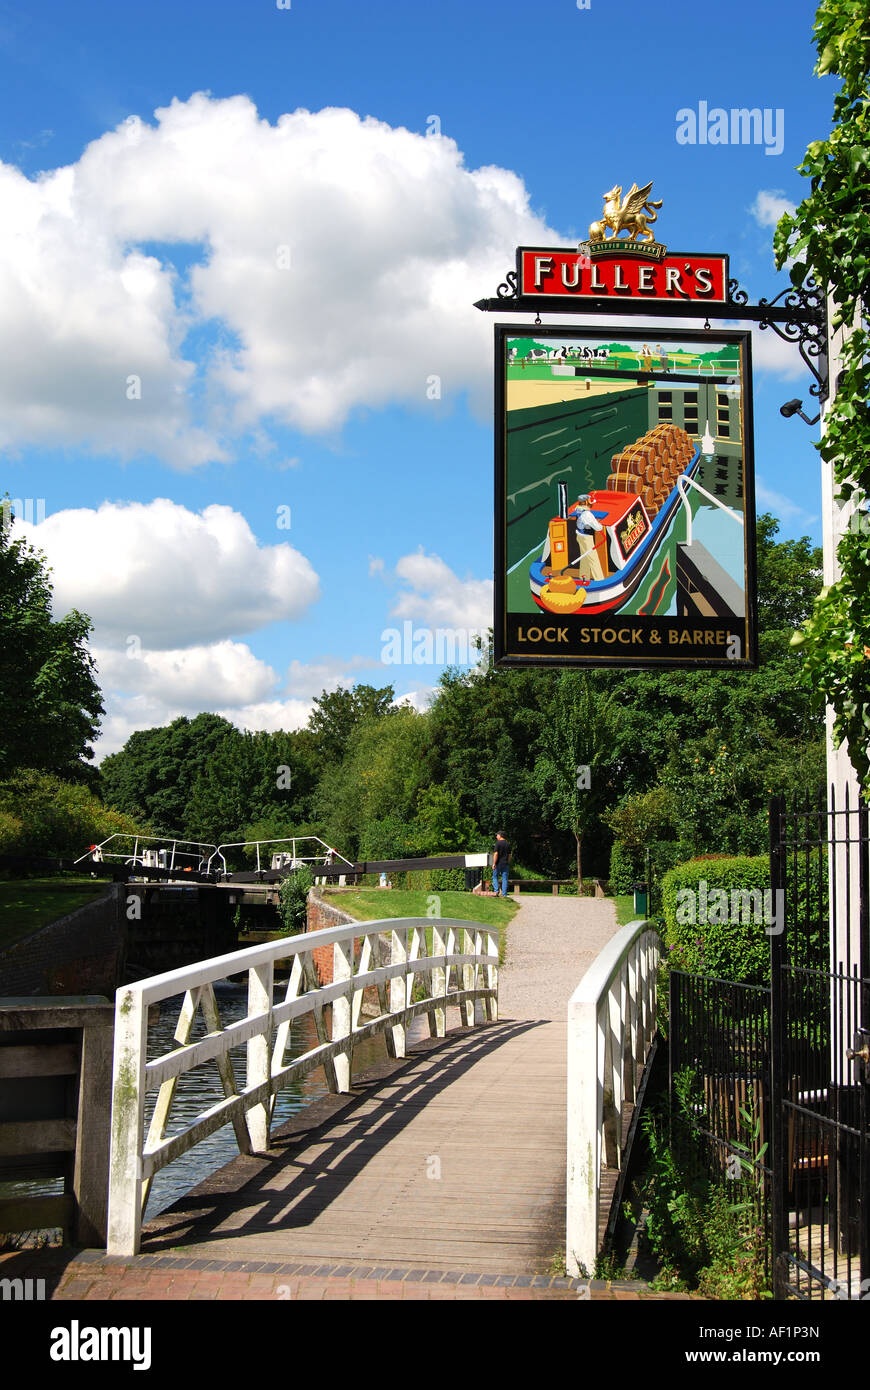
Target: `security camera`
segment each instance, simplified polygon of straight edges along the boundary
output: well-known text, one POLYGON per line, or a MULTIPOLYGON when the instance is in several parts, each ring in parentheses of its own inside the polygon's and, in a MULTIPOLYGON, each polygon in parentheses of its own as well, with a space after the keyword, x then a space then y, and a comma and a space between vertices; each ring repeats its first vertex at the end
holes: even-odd
POLYGON ((807 425, 814 425, 820 418, 820 413, 811 420, 802 410, 802 399, 794 398, 781 406, 780 411, 781 415, 786 418, 790 418, 797 414, 807 425))

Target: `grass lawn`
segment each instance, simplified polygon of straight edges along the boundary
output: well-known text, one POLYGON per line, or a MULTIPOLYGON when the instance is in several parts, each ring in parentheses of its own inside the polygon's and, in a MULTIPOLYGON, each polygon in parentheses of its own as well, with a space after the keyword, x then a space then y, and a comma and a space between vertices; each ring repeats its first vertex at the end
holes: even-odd
POLYGON ((440 901, 440 916, 502 926, 507 924, 519 907, 510 900, 451 890, 431 895, 421 890, 405 890, 359 889, 331 893, 327 890, 323 891, 324 898, 360 920, 377 920, 381 918, 425 917, 431 897, 437 896, 440 901))
POLYGON ((108 885, 106 881, 98 881, 46 878, 0 881, 0 951, 28 935, 105 893, 108 885))
POLYGON ((617 921, 620 926, 626 925, 638 919, 643 915, 634 911, 634 898, 632 893, 627 895, 617 895, 612 900, 615 904, 617 915, 617 921))
MULTIPOLYGON (((322 890, 323 898, 360 921, 410 917, 426 917, 431 897, 436 895, 440 901, 440 916, 446 919, 451 918, 478 922, 499 927, 500 937, 500 959, 503 963, 505 944, 505 929, 519 906, 510 900, 456 891, 447 891, 432 895, 420 890, 403 890, 359 889, 331 893, 322 890)), ((431 952, 431 932, 427 932, 427 951, 431 952)))

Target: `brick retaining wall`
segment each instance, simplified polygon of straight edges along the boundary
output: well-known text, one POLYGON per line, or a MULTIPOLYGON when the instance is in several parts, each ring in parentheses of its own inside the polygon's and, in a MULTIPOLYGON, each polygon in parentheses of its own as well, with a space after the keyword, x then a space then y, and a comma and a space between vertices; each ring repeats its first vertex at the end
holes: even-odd
MULTIPOLYGON (((320 897, 316 888, 312 887, 309 891, 307 905, 307 923, 306 930, 310 932, 341 925, 351 924, 356 920, 348 914, 326 902, 320 897)), ((318 980, 321 986, 332 983, 333 973, 333 946, 318 947, 312 953, 318 980)))

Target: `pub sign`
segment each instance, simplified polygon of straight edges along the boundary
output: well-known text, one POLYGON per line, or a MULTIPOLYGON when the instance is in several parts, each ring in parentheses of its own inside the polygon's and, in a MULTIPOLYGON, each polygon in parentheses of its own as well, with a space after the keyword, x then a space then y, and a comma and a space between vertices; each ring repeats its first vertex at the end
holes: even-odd
MULTIPOLYGON (((498 324, 495 330, 496 460, 495 660, 504 665, 752 668, 757 661, 750 333, 730 330, 657 329, 627 320, 624 328, 498 324)), ((656 286, 665 294, 667 261, 644 261, 638 245, 613 239, 596 249, 607 258, 609 283, 639 284, 638 267, 657 266, 656 286)), ((518 266, 537 264, 539 294, 561 280, 556 253, 520 248, 518 266)), ((720 292, 713 266, 706 264, 682 272, 681 285, 720 292)), ((575 258, 579 286, 593 273, 575 258)))

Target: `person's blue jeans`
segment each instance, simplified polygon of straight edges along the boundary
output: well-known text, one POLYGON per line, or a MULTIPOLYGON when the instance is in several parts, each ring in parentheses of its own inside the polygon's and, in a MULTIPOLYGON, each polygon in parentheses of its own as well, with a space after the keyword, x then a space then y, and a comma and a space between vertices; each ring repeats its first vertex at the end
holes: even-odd
POLYGON ((493 892, 497 894, 500 890, 503 896, 507 896, 508 888, 508 872, 507 868, 499 870, 493 868, 493 892), (501 887, 499 889, 499 879, 501 883, 501 887))

